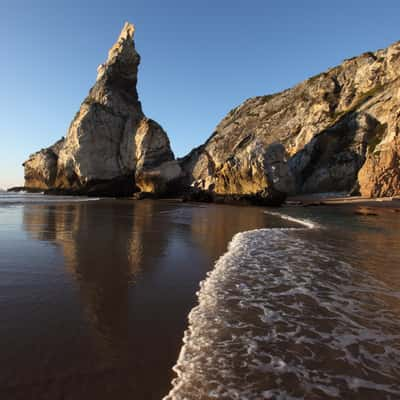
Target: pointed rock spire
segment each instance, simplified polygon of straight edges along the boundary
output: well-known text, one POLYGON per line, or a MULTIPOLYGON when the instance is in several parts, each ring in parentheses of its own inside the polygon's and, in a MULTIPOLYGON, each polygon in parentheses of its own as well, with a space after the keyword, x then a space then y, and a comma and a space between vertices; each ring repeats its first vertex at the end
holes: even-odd
POLYGON ((135 30, 134 25, 126 22, 117 40, 108 53, 108 57, 105 63, 100 65, 98 68, 98 73, 97 80, 98 80, 105 76, 112 77, 115 75, 123 75, 126 80, 132 80, 135 85, 137 80, 137 69, 140 62, 140 55, 136 52, 133 39, 135 30), (117 67, 113 67, 117 65, 117 67))
POLYGON ((59 153, 45 152, 41 157, 34 155, 25 164, 26 186, 36 187, 44 181, 43 187, 60 189, 83 193, 88 192, 94 193, 101 184, 100 195, 130 195, 134 191, 137 172, 145 168, 153 168, 174 159, 166 133, 156 122, 148 120, 143 113, 136 89, 138 68, 140 57, 135 48, 133 39, 135 30, 134 26, 126 22, 116 42, 109 51, 106 62, 99 66, 96 81, 72 122, 59 153), (51 166, 51 174, 46 173, 48 166, 51 166), (36 174, 39 165, 42 171, 36 174))
POLYGON ((109 62, 127 49, 131 49, 133 47, 133 41, 135 29, 134 25, 126 22, 116 42, 110 50, 109 50, 107 62, 109 62))

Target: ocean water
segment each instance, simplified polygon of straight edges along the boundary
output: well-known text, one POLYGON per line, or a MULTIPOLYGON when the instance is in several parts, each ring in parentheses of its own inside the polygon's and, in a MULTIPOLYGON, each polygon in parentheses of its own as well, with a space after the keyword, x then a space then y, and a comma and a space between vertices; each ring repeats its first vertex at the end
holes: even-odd
MULTIPOLYGON (((202 283, 198 295, 199 304, 189 314, 189 328, 185 334, 183 347, 174 370, 177 374, 172 390, 165 400, 180 399, 394 399, 400 398, 400 286, 386 284, 365 270, 354 267, 342 257, 337 249, 324 242, 313 241, 303 235, 305 229, 319 230, 318 234, 326 237, 323 226, 304 219, 299 219, 283 214, 283 219, 299 223, 300 228, 260 229, 237 234, 230 243, 228 250, 218 261, 214 269, 202 283)), ((399 274, 400 259, 397 253, 397 264, 390 265, 399 274)), ((382 258, 382 268, 387 269, 382 258)))
POLYGON ((0 391, 0 399, 245 399, 399 399, 400 393, 400 214, 385 209, 376 216, 355 215, 353 206, 265 209, 261 208, 181 203, 170 201, 139 201, 0 194, 0 391))

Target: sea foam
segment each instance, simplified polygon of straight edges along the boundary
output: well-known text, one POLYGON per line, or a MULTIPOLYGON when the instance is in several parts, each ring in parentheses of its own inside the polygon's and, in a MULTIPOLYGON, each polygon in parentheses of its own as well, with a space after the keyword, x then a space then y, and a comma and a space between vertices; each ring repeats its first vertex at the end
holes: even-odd
POLYGON ((317 229, 322 227, 318 224, 308 219, 298 218, 293 217, 288 215, 276 212, 268 211, 264 211, 264 213, 270 215, 275 216, 288 221, 296 223, 300 225, 309 229, 317 229))
POLYGON ((0 205, 14 204, 15 205, 19 204, 32 203, 71 203, 82 202, 97 201, 101 199, 97 197, 71 196, 65 196, 45 195, 42 193, 33 193, 19 192, 17 193, 9 192, 7 193, 0 193, 0 205))
MULTIPOLYGON (((171 391, 163 400, 242 399, 296 399, 349 398, 355 399, 376 398, 400 398, 400 323, 392 311, 393 302, 399 305, 398 292, 393 292, 364 272, 356 269, 314 244, 299 237, 297 230, 261 229, 240 233, 234 236, 226 252, 217 262, 214 268, 200 285, 198 304, 189 314, 189 325, 184 335, 183 345, 174 370, 176 374, 171 391)), ((317 228, 313 221, 301 220, 278 214, 283 218, 300 224, 306 229, 317 228)))

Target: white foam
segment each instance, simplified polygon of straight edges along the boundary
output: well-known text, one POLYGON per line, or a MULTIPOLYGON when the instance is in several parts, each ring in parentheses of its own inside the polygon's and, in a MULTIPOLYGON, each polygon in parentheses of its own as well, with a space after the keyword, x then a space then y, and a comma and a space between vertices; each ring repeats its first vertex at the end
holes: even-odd
POLYGON ((264 211, 265 214, 267 214, 275 216, 285 220, 299 224, 306 227, 310 229, 315 229, 320 228, 320 225, 308 219, 297 218, 284 214, 276 212, 268 211, 264 211))
POLYGON ((7 193, 0 193, 0 204, 14 204, 37 203, 69 203, 82 202, 97 201, 101 199, 98 197, 63 196, 45 195, 42 193, 28 193, 22 192, 14 193, 11 192, 7 193))
POLYGON ((400 323, 392 310, 399 305, 399 293, 389 289, 365 273, 337 260, 336 255, 321 249, 315 244, 300 238, 296 230, 262 229, 240 233, 234 236, 226 252, 217 262, 214 269, 200 285, 198 304, 189 314, 189 325, 184 335, 183 345, 174 370, 177 376, 173 381, 171 391, 163 400, 230 399, 257 399, 350 398, 354 399, 375 398, 400 398, 400 323))

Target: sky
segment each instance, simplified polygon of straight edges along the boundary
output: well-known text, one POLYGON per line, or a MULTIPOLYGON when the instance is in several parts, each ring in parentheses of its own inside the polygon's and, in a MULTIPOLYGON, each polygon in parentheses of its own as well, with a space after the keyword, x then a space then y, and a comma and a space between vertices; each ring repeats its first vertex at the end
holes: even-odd
POLYGON ((1 51, 0 74, 0 188, 23 184, 23 161, 32 153, 53 143, 66 134, 69 124, 96 79, 96 67, 106 59, 108 50, 116 40, 125 20, 136 25, 135 45, 142 58, 139 73, 138 92, 146 115, 161 124, 168 134, 176 156, 182 156, 205 141, 228 111, 250 97, 278 92, 340 63, 345 59, 368 51, 383 48, 400 39, 400 0, 338 0, 332 1, 302 0, 195 0, 106 0, 87 1, 83 0, 0 0, 0 45, 1 51))

